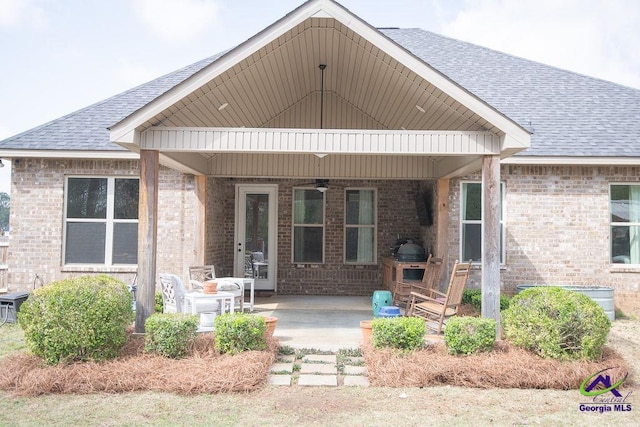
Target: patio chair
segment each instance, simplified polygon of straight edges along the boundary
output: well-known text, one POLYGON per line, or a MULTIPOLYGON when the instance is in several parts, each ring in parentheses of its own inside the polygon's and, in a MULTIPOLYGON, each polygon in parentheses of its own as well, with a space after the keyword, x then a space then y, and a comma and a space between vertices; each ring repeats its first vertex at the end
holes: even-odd
POLYGON ((428 328, 434 330, 438 334, 442 333, 443 326, 446 319, 457 314, 462 299, 462 295, 471 269, 471 261, 464 263, 460 263, 456 260, 451 275, 446 294, 430 288, 427 295, 416 292, 411 292, 411 298, 407 312, 407 316, 413 316, 423 318, 426 322, 428 328))
POLYGON ((443 261, 442 258, 435 258, 430 253, 427 262, 427 267, 424 272, 422 280, 420 282, 396 281, 392 283, 393 305, 398 306, 404 306, 408 308, 412 291, 424 294, 428 294, 428 291, 432 289, 436 289, 439 283, 443 261))
POLYGON ((214 279, 216 278, 214 265, 204 265, 200 266, 189 266, 189 282, 191 289, 196 290, 203 290, 203 283, 208 280, 214 279))
POLYGON ((238 310, 238 309, 242 312, 244 312, 244 278, 223 277, 218 279, 218 290, 228 292, 234 293, 234 304, 233 311, 238 310))
MULTIPOLYGON (((185 287, 183 282, 178 275, 164 273, 159 274, 162 292, 163 304, 163 313, 181 313, 185 312, 184 295, 185 297, 185 287)), ((196 312, 201 313, 215 313, 220 311, 220 304, 216 301, 203 301, 196 304, 196 312)))

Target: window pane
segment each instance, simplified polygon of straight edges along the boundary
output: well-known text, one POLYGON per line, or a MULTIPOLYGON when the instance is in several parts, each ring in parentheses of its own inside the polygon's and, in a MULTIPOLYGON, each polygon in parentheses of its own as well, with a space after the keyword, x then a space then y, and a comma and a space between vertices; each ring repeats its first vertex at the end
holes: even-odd
POLYGON ((106 223, 75 223, 71 222, 67 224, 67 229, 65 253, 65 263, 96 264, 105 264, 105 247, 106 223))
POLYGON ((322 263, 323 255, 323 227, 294 227, 294 263, 322 263))
POLYGON ((464 261, 471 259, 476 262, 481 260, 481 224, 462 224, 462 240, 463 244, 462 249, 462 258, 464 261))
POLYGON ((346 190, 346 224, 373 225, 375 220, 374 197, 374 190, 346 190))
POLYGON ((374 254, 374 228, 350 228, 352 227, 346 229, 346 262, 372 263, 374 254))
POLYGON ((68 178, 67 208, 67 218, 106 218, 107 200, 107 178, 68 178))
POLYGON ((324 194, 316 190, 310 190, 294 190, 294 224, 323 224, 323 204, 324 194))
POLYGON ((112 262, 114 264, 137 264, 138 223, 115 223, 114 228, 112 262))
POLYGON ((482 187, 480 183, 465 183, 463 186, 463 220, 481 220, 481 187, 482 187))
POLYGON ((138 179, 115 179, 115 196, 114 219, 138 219, 139 183, 138 179))

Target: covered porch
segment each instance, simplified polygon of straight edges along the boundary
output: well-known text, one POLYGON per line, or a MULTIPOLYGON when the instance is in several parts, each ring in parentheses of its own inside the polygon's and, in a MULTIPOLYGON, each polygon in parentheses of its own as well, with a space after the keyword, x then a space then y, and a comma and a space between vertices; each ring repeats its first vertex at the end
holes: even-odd
MULTIPOLYGON (((322 206, 330 202, 344 209, 345 192, 363 190, 378 195, 385 183, 410 186, 412 195, 418 185, 432 188, 434 223, 428 231, 417 228, 422 235, 429 234, 434 255, 448 259, 449 179, 481 170, 484 194, 482 274, 489 316, 497 313, 499 289, 499 229, 500 159, 529 146, 530 133, 339 5, 329 0, 309 1, 241 45, 218 57, 210 64, 109 129, 111 140, 140 154, 140 204, 138 238, 138 271, 139 291, 137 330, 151 312, 157 270, 156 261, 158 243, 158 179, 161 166, 193 176, 196 205, 192 211, 195 229, 191 265, 232 263, 232 270, 224 275, 244 275, 247 249, 245 211, 241 210, 248 194, 267 194, 278 209, 270 212, 268 286, 276 287, 288 279, 286 269, 339 281, 358 270, 371 271, 371 277, 380 277, 380 260, 390 239, 389 225, 399 221, 391 217, 377 218, 373 228, 374 243, 366 261, 352 261, 344 254, 344 235, 327 235, 325 228, 315 234, 323 238, 321 250, 299 259, 296 245, 306 246, 305 239, 296 237, 296 226, 316 227, 334 223, 348 229, 340 215, 311 224, 292 220, 297 191, 312 195, 316 180, 344 187, 339 193, 329 190, 322 206), (229 210, 234 212, 233 224, 229 223, 229 210)), ((389 194, 399 193, 390 186, 389 194)))

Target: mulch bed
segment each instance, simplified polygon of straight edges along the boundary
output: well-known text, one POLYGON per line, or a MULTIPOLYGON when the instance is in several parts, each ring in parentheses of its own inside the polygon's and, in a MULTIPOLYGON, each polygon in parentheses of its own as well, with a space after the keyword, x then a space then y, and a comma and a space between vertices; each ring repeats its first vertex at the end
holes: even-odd
MULTIPOLYGON (((0 388, 22 396, 33 396, 45 394, 87 394, 99 392, 114 393, 141 391, 155 391, 187 395, 253 391, 265 385, 270 367, 275 361, 278 350, 278 339, 268 338, 266 351, 252 351, 233 356, 216 353, 214 349, 214 334, 200 334, 186 358, 175 360, 143 353, 143 337, 132 335, 118 359, 101 363, 85 362, 47 366, 39 358, 21 352, 4 358, 0 363, 0 388)), ((614 349, 605 346, 601 360, 564 362, 542 358, 499 341, 492 352, 466 356, 449 355, 443 343, 433 344, 421 350, 405 353, 390 349, 377 350, 367 343, 361 346, 367 368, 369 381, 374 386, 397 387, 424 387, 445 385, 484 388, 563 389, 577 389, 584 379, 603 369, 616 368, 619 372, 607 372, 615 376, 628 371, 627 363, 614 349)), ((633 379, 629 378, 625 384, 631 385, 633 379)))
POLYGON ((248 391, 260 388, 265 384, 270 366, 274 363, 278 348, 277 340, 269 337, 266 351, 251 351, 232 356, 217 353, 214 349, 214 334, 200 334, 192 347, 188 357, 177 360, 143 353, 144 339, 139 336, 130 336, 129 340, 118 359, 102 363, 82 362, 53 366, 46 366, 40 358, 22 353, 6 357, 0 363, 0 388, 22 396, 32 396, 46 394, 87 394, 99 392, 116 393, 140 391, 159 391, 185 395, 248 391))
MULTIPOLYGON (((607 373, 616 377, 622 377, 628 371, 627 362, 614 350, 605 346, 601 359, 597 361, 571 361, 565 362, 542 358, 504 342, 498 342, 492 352, 483 353, 466 356, 448 354, 444 343, 432 344, 424 349, 404 354, 396 350, 388 349, 376 350, 369 344, 363 344, 362 348, 370 383, 375 386, 398 387, 422 387, 446 385, 481 388, 563 389, 578 389, 586 378, 605 368, 617 368, 607 373)), ((631 384, 631 378, 625 384, 631 384)))

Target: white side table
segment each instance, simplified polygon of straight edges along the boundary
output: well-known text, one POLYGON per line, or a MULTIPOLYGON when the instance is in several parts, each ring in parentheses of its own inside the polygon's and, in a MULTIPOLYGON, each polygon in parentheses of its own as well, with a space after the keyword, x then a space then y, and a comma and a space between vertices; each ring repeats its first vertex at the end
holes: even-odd
POLYGON ((255 279, 248 277, 223 277, 219 280, 228 280, 237 283, 243 283, 244 290, 246 290, 248 284, 250 293, 249 310, 252 312, 254 309, 254 297, 255 279))

